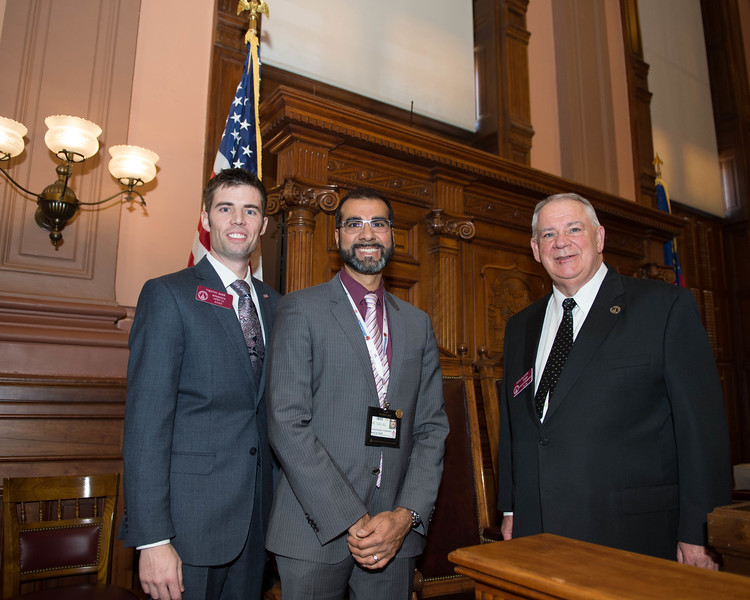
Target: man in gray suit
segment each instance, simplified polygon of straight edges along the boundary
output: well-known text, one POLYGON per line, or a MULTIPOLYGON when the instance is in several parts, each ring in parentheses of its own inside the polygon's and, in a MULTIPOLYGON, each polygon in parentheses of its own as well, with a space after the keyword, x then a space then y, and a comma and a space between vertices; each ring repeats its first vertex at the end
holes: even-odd
POLYGON ((125 513, 120 534, 126 545, 140 549, 139 574, 144 591, 155 599, 245 600, 260 597, 265 561, 264 534, 272 497, 272 458, 266 432, 264 341, 270 337, 277 292, 251 276, 248 261, 266 227, 266 191, 254 175, 242 169, 227 169, 212 179, 204 190, 202 225, 210 233, 211 252, 193 267, 146 282, 141 292, 131 333, 123 449, 125 513))
POLYGON ((267 548, 275 554, 285 600, 343 597, 348 587, 354 599, 409 598, 416 558, 422 552, 441 477, 444 441, 448 431, 438 350, 428 315, 383 290, 382 271, 393 255, 393 213, 389 202, 374 190, 356 189, 343 199, 336 212, 335 239, 345 266, 330 282, 290 294, 280 301, 270 347, 268 384, 269 438, 282 467, 267 534, 267 548))

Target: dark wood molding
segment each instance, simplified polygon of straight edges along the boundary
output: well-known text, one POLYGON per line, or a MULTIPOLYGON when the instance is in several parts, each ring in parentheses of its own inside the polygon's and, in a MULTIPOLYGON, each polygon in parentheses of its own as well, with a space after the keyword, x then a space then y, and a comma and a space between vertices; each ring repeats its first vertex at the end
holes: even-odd
POLYGON ((631 135, 633 154, 633 171, 635 175, 636 203, 649 207, 656 207, 655 178, 653 163, 654 158, 650 104, 652 95, 648 85, 648 77, 649 65, 644 61, 637 0, 620 0, 623 35, 631 135))

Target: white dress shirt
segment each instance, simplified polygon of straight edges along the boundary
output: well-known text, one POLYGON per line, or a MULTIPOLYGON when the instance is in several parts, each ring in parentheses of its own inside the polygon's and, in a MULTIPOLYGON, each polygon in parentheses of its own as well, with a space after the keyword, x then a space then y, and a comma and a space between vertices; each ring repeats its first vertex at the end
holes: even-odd
MULTIPOLYGON (((563 316, 562 302, 566 299, 565 295, 553 286, 553 293, 549 301, 546 312, 536 358, 534 376, 535 383, 534 390, 538 388, 547 361, 563 316)), ((603 263, 594 275, 573 297, 576 304, 572 312, 573 320, 573 339, 575 340, 594 302, 607 271, 607 266, 603 263)), ((542 418, 543 422, 547 412, 549 395, 545 401, 542 418)))

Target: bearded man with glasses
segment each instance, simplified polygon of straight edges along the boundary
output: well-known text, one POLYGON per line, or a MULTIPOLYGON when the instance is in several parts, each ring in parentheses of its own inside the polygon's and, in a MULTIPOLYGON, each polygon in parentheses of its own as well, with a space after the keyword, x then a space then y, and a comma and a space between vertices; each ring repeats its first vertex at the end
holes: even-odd
POLYGON ((382 271, 394 255, 393 212, 388 200, 375 191, 361 188, 350 191, 337 208, 335 238, 344 267, 330 282, 286 295, 279 303, 268 358, 269 439, 282 467, 269 525, 267 548, 275 554, 285 600, 343 597, 348 588, 352 599, 409 598, 416 559, 422 551, 442 472, 444 441, 449 429, 443 399, 438 349, 429 317, 424 312, 384 291, 382 271))

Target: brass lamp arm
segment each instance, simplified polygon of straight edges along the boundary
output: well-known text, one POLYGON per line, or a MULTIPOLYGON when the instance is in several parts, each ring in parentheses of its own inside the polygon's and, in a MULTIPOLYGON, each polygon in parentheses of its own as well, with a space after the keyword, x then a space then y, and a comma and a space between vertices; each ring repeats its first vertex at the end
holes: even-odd
POLYGON ((4 169, 0 166, 0 170, 11 183, 17 188, 23 192, 32 196, 37 197, 39 195, 27 189, 14 180, 10 174, 4 169))

